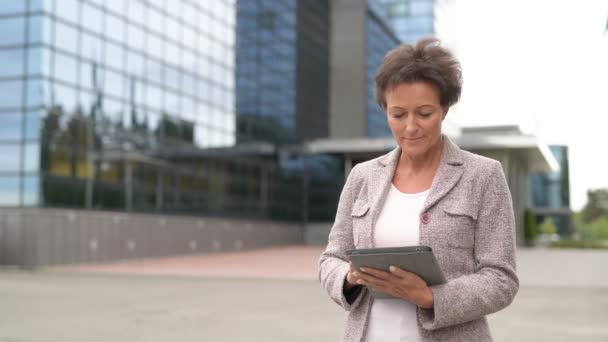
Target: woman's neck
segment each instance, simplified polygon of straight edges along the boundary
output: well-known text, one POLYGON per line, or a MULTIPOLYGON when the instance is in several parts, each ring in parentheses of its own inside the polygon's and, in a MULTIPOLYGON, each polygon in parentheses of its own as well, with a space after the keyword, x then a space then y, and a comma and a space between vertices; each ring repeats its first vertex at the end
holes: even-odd
POLYGON ((440 138, 435 145, 430 148, 425 154, 415 157, 410 156, 406 152, 402 150, 400 155, 398 167, 404 171, 409 174, 417 174, 436 169, 440 161, 443 147, 443 140, 444 139, 440 138))

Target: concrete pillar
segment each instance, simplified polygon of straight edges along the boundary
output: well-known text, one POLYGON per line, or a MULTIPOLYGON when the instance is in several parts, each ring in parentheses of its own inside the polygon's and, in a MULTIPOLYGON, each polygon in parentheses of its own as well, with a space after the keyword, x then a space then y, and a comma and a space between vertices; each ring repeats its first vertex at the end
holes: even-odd
POLYGON ((330 138, 362 137, 367 136, 367 113, 366 36, 367 0, 331 0, 330 59, 330 138))

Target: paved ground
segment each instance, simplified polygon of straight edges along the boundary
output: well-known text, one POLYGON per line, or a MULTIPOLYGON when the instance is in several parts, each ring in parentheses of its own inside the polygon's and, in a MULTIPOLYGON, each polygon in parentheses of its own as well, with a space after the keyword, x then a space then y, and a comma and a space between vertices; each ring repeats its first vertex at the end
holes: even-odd
MULTIPOLYGON (((344 314, 324 293, 316 280, 316 262, 320 248, 292 247, 241 253, 164 259, 90 267, 52 269, 35 272, 0 271, 0 342, 47 341, 244 341, 338 341, 342 333, 344 314)), ((499 313, 489 317, 496 341, 608 341, 608 251, 567 251, 523 250, 518 252, 522 287, 513 305, 499 313)))

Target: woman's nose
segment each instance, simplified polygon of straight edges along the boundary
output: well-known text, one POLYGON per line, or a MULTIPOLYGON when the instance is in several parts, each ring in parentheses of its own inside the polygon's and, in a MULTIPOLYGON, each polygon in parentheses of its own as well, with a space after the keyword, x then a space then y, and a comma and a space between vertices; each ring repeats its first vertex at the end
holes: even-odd
POLYGON ((408 118, 408 119, 405 126, 405 131, 409 133, 415 133, 418 129, 418 127, 414 120, 410 118, 408 118))

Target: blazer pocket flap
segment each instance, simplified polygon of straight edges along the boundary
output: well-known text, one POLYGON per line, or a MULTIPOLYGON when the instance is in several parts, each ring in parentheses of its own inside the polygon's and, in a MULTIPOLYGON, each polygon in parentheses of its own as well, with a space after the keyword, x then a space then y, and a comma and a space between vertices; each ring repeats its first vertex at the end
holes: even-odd
POLYGON ((365 215, 368 212, 369 208, 369 204, 365 201, 361 200, 357 200, 354 204, 352 209, 351 216, 354 217, 361 217, 365 215))
POLYGON ((444 211, 448 214, 452 216, 467 216, 471 218, 476 221, 477 219, 477 211, 470 206, 466 201, 460 201, 462 202, 452 203, 444 208, 444 211))

